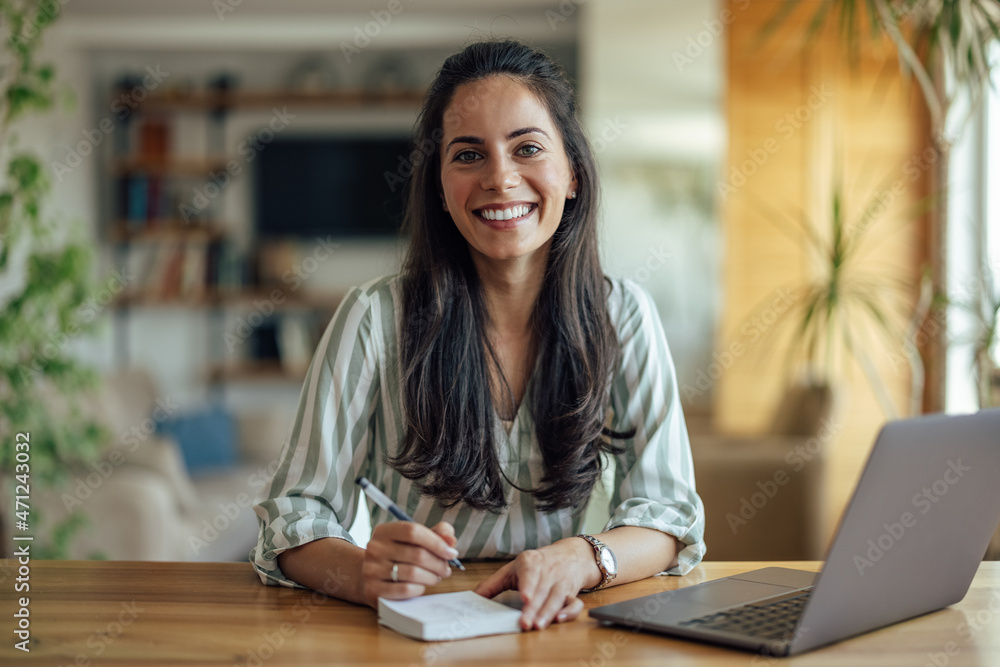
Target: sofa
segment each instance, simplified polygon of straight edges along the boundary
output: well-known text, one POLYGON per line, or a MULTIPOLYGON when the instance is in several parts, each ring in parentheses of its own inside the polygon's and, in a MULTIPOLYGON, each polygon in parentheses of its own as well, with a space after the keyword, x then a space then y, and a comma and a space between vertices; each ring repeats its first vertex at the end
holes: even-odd
POLYGON ((827 385, 795 385, 788 389, 766 432, 758 436, 746 437, 723 435, 711 432, 707 421, 693 418, 688 421, 698 491, 705 505, 707 560, 747 561, 752 560, 814 560, 823 558, 826 540, 823 508, 826 449, 833 436, 830 419, 834 408, 833 394, 827 385))
POLYGON ((244 561, 257 538, 257 520, 252 508, 256 494, 265 486, 276 468, 281 445, 292 418, 290 411, 268 410, 240 415, 234 418, 238 451, 233 464, 190 474, 177 441, 157 428, 157 423, 180 412, 157 389, 150 375, 142 369, 129 369, 106 377, 99 392, 85 399, 85 409, 91 412, 112 436, 98 460, 72 468, 67 482, 56 489, 35 491, 32 502, 40 510, 45 526, 51 527, 75 511, 83 515, 87 523, 73 535, 67 556, 72 559, 103 558, 114 560, 205 561, 244 561))

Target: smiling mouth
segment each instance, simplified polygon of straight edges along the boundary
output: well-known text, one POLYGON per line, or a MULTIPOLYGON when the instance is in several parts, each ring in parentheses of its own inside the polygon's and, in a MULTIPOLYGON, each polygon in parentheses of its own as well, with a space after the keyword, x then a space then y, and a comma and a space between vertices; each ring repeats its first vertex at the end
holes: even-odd
POLYGON ((537 203, 516 205, 503 209, 480 209, 475 211, 475 214, 483 220, 494 221, 503 221, 514 220, 525 217, 531 213, 537 207, 537 203))

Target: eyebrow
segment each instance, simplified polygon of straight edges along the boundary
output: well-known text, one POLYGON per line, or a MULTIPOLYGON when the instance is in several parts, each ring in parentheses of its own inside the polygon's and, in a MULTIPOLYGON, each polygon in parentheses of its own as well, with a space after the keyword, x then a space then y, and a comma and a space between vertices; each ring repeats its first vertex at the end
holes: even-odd
MULTIPOLYGON (((526 134, 535 133, 539 133, 543 135, 547 138, 551 138, 545 131, 537 127, 525 127, 513 131, 507 135, 506 140, 510 140, 526 134)), ((464 143, 476 145, 481 145, 485 142, 481 138, 469 135, 455 137, 448 144, 446 148, 446 153, 455 143, 464 143)))

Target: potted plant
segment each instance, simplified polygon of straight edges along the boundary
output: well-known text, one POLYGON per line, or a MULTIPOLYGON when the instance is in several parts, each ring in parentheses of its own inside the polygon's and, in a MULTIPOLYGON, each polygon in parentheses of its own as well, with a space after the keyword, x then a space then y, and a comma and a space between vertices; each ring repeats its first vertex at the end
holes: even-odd
MULTIPOLYGON (((800 6, 805 5, 812 13, 808 38, 813 36, 829 21, 838 22, 841 36, 847 43, 851 61, 856 61, 863 38, 867 35, 876 40, 890 39, 898 52, 900 67, 915 80, 926 103, 931 123, 930 144, 938 158, 935 162, 935 181, 941 185, 949 182, 948 158, 952 144, 964 127, 963 109, 973 109, 991 80, 990 48, 1000 39, 1000 4, 993 0, 831 0, 820 2, 809 0, 786 0, 771 20, 764 36, 800 6)), ((944 254, 948 204, 945 188, 940 189, 933 212, 930 231, 933 254, 930 269, 933 294, 945 294, 945 263, 944 254)), ((935 366, 935 377, 942 377, 944 340, 939 337, 934 340, 936 351, 928 360, 935 366)), ((929 388, 928 402, 932 411, 943 407, 943 384, 936 383, 929 388)))
POLYGON ((36 62, 36 53, 44 30, 57 18, 61 3, 44 0, 0 0, 0 15, 5 30, 0 65, 0 277, 0 470, 4 471, 0 483, 0 534, 5 552, 10 550, 9 533, 33 536, 32 557, 61 557, 79 519, 73 517, 59 526, 40 526, 40 518, 31 506, 31 494, 66 478, 69 464, 89 460, 105 438, 99 425, 79 410, 76 399, 94 385, 95 375, 70 355, 69 342, 90 330, 94 323, 89 247, 75 239, 71 223, 58 223, 47 217, 45 203, 51 191, 45 168, 37 157, 18 143, 17 122, 52 109, 62 92, 57 86, 53 66, 36 62))
MULTIPOLYGON (((911 311, 907 305, 910 286, 905 279, 870 265, 865 256, 892 230, 881 196, 888 187, 877 187, 852 214, 840 178, 836 177, 831 187, 829 204, 823 211, 825 219, 817 220, 800 211, 786 213, 757 198, 756 205, 763 215, 794 241, 804 243, 804 253, 814 264, 813 276, 804 282, 784 286, 790 306, 772 328, 763 335, 773 343, 764 350, 773 350, 783 335, 787 336, 785 369, 795 368, 797 362, 804 362, 806 384, 835 387, 845 365, 851 358, 857 362, 887 419, 897 418, 900 413, 876 367, 871 350, 881 345, 894 362, 894 369, 906 363, 912 378, 909 400, 902 413, 919 414, 923 387, 923 367, 914 339, 930 305, 930 285, 925 283, 915 309, 911 311)), ((920 202, 902 215, 903 222, 922 214, 927 202, 920 202)))

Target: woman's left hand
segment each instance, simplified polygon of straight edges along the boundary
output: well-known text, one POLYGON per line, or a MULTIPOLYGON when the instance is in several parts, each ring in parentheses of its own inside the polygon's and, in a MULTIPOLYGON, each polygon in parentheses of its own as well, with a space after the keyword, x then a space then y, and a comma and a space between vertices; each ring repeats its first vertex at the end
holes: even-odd
POLYGON ((564 622, 576 619, 585 606, 577 596, 598 570, 589 545, 582 540, 569 538, 541 548, 523 552, 477 586, 475 592, 490 599, 504 590, 519 590, 523 602, 521 624, 522 630, 543 629, 553 622, 564 622), (573 543, 575 539, 590 550, 589 560, 580 558, 580 546, 573 543))

